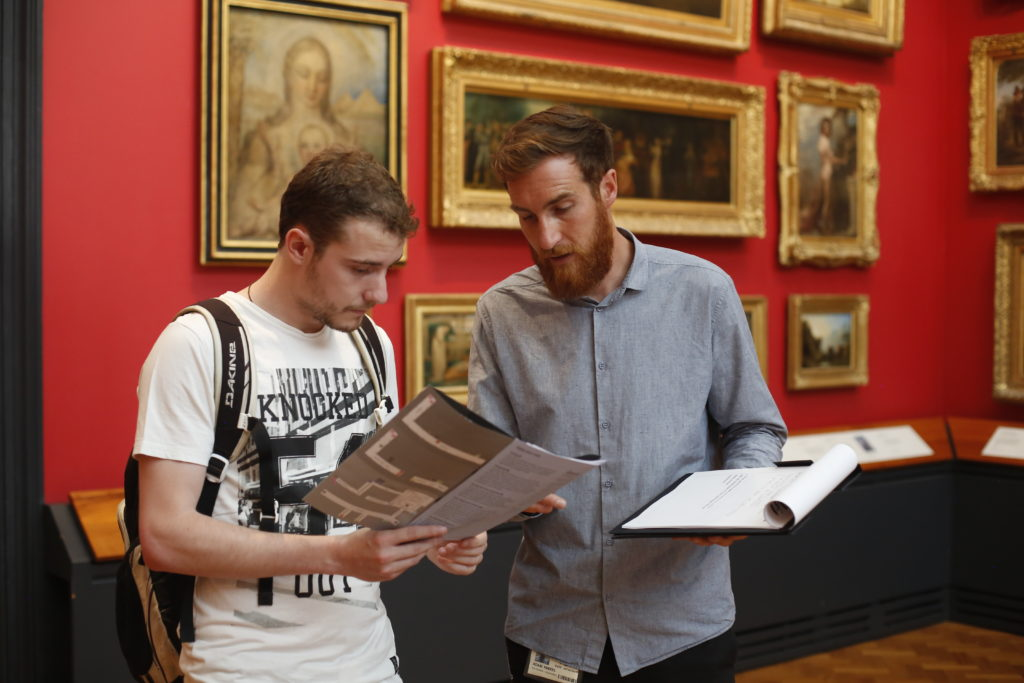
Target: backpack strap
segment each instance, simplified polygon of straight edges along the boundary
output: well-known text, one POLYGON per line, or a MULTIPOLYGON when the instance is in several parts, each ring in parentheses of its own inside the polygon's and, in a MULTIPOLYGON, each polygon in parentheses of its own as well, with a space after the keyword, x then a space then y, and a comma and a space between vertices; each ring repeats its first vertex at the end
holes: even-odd
MULTIPOLYGON (((248 339, 243 325, 229 305, 220 299, 213 298, 199 302, 180 311, 178 315, 194 312, 203 315, 209 325, 214 341, 215 356, 214 371, 214 384, 216 412, 214 444, 196 509, 202 514, 212 516, 215 502, 229 462, 245 445, 245 432, 249 425, 245 420, 251 397, 250 393, 251 361, 248 339)), ((180 637, 182 642, 195 642, 192 606, 195 576, 182 576, 183 588, 181 592, 180 637)))
POLYGON ((206 319, 214 337, 215 357, 214 374, 215 398, 217 407, 213 451, 207 466, 206 476, 196 509, 201 513, 210 516, 213 510, 220 484, 223 480, 228 463, 244 445, 243 437, 248 426, 244 416, 244 409, 248 407, 250 390, 250 356, 248 341, 243 325, 229 305, 220 299, 212 298, 185 308, 178 315, 193 312, 201 313, 206 319))
POLYGON ((381 426, 384 420, 384 416, 394 410, 395 405, 390 396, 385 393, 387 386, 386 364, 382 345, 375 325, 369 317, 364 318, 358 330, 350 333, 351 338, 359 351, 364 365, 369 373, 375 396, 375 404, 374 415, 377 426, 381 426))

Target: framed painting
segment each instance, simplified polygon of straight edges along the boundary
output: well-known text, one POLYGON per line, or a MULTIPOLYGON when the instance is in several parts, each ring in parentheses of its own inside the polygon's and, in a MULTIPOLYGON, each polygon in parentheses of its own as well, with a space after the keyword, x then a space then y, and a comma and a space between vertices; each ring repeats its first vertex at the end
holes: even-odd
POLYGON ((468 359, 478 294, 410 294, 405 299, 406 402, 409 401, 427 386, 432 386, 465 404, 468 397, 468 359))
POLYGON ((880 102, 877 88, 867 84, 852 85, 825 78, 806 78, 796 73, 781 72, 778 86, 780 117, 779 151, 780 229, 779 256, 781 264, 789 266, 804 264, 828 267, 847 265, 870 266, 879 258, 879 240, 876 222, 876 203, 879 180, 876 141, 880 102))
POLYGON ((602 0, 598 2, 591 0, 442 0, 442 9, 447 12, 463 13, 490 18, 598 34, 615 38, 718 51, 741 52, 749 49, 752 11, 752 0, 602 0))
POLYGON ((867 349, 869 301, 867 295, 790 295, 788 306, 788 360, 787 387, 793 390, 865 385, 868 381, 867 349))
POLYGON ((1024 33, 1011 34, 977 37, 972 40, 970 57, 971 81, 970 113, 971 149, 969 180, 971 191, 1024 190, 1024 33))
POLYGON ((201 131, 201 264, 269 262, 277 248, 280 198, 292 177, 316 152, 332 144, 357 145, 371 152, 405 187, 407 5, 386 0, 203 0, 201 131))
POLYGON ((768 36, 865 52, 889 54, 902 47, 905 11, 904 0, 762 0, 762 31, 768 36))
POLYGON ((993 394, 998 399, 1020 402, 1024 400, 1024 223, 999 225, 997 233, 995 270, 993 394))
POLYGON ((558 103, 568 103, 599 118, 613 129, 619 187, 614 212, 619 224, 637 233, 745 237, 764 237, 764 89, 758 86, 692 79, 686 77, 501 54, 451 47, 434 49, 433 58, 433 114, 432 224, 441 227, 518 228, 518 218, 508 207, 508 196, 490 169, 490 151, 509 126, 528 115, 558 103))
POLYGON ((767 371, 768 354, 767 349, 767 297, 759 295, 742 295, 740 298, 752 336, 759 361, 761 371, 766 380, 768 376, 767 371))

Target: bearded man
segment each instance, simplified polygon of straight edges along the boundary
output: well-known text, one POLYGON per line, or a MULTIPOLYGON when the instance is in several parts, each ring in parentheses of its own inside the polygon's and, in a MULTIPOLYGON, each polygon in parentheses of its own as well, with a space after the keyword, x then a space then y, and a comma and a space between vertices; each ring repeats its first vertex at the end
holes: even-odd
POLYGON ((682 474, 708 469, 768 466, 779 459, 787 431, 761 374, 744 311, 731 279, 719 267, 689 254, 643 244, 627 230, 616 227, 611 212, 618 193, 611 132, 602 122, 562 104, 524 119, 509 129, 494 157, 494 169, 504 184, 536 264, 494 285, 479 299, 469 370, 469 407, 511 434, 564 455, 599 454, 607 463, 563 488, 523 524, 523 539, 511 574, 506 635, 512 680, 603 681, 733 681, 735 665, 734 606, 727 548, 737 537, 615 540, 610 531, 682 474))

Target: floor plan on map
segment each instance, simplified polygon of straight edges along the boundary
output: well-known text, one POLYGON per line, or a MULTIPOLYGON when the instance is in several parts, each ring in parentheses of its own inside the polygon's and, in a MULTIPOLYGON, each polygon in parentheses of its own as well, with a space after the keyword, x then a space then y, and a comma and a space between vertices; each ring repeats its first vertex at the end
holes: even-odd
POLYGON ((432 387, 426 388, 354 453, 343 460, 334 472, 304 498, 321 511, 345 521, 376 529, 423 524, 439 524, 449 527, 448 538, 464 538, 501 524, 545 495, 551 493, 603 462, 595 456, 564 457, 507 435, 432 387))

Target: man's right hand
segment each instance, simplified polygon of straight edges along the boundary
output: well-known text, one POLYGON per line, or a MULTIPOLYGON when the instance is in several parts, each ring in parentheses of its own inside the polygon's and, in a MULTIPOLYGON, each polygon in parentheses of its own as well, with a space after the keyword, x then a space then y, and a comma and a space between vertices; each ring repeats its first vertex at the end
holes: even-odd
POLYGON ((335 573, 351 576, 368 581, 386 581, 394 579, 419 562, 428 552, 446 543, 443 537, 447 530, 444 526, 411 526, 392 530, 378 531, 362 528, 352 533, 330 537, 337 542, 332 545, 333 560, 337 563, 338 569, 335 573))
POLYGON ((560 510, 566 508, 566 500, 555 494, 549 494, 536 503, 523 510, 523 513, 534 515, 541 514, 547 514, 556 510, 560 510))

